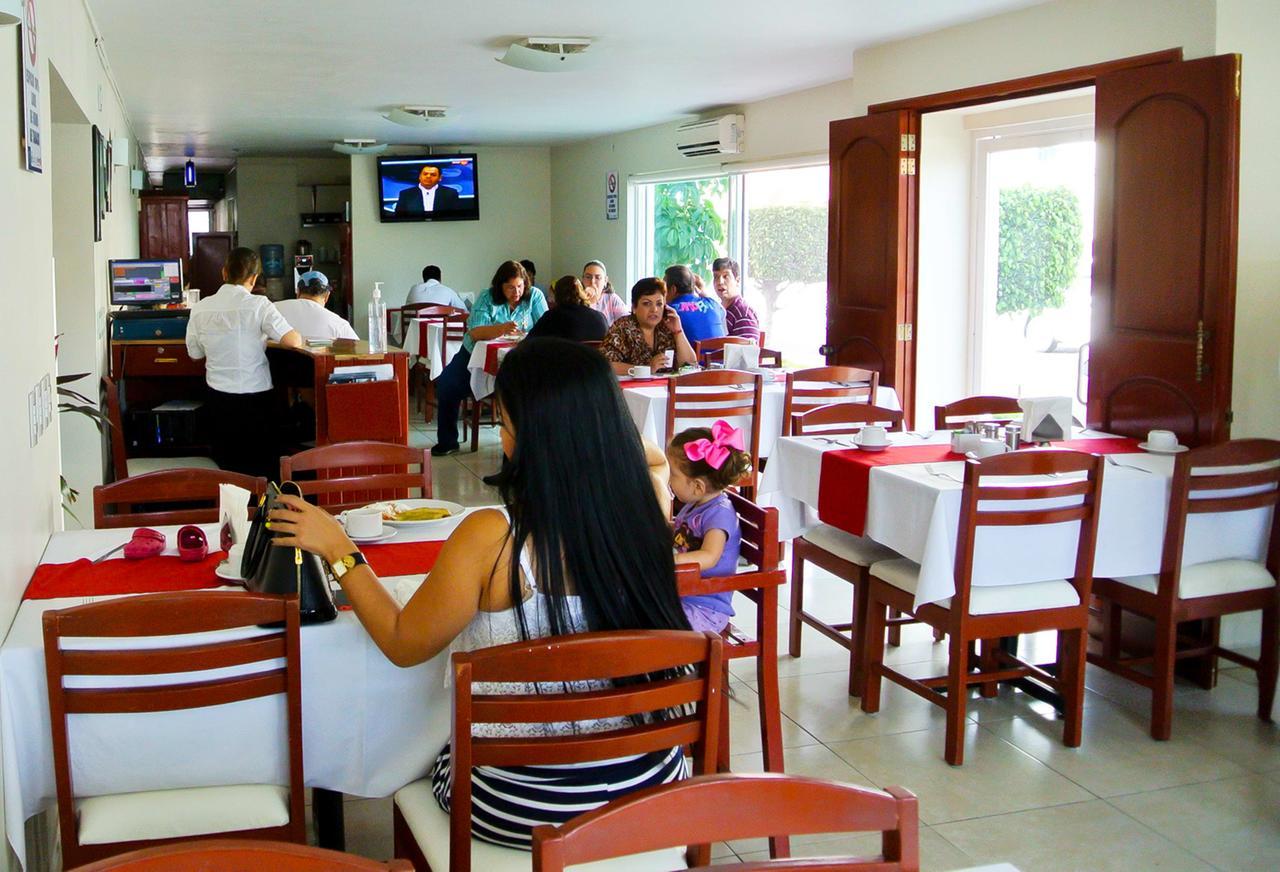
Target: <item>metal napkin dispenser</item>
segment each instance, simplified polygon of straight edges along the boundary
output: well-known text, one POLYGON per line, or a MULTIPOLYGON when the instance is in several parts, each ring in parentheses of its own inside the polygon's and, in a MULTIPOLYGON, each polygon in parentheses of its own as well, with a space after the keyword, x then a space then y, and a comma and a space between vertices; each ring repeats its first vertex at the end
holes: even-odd
POLYGON ((291 486, 301 497, 301 491, 294 482, 285 482, 278 488, 272 485, 260 501, 248 535, 242 560, 241 573, 250 591, 269 594, 298 596, 301 624, 312 624, 335 620, 337 611, 329 589, 326 569, 320 557, 298 548, 272 546, 271 541, 275 536, 264 526, 271 512, 281 505, 275 496, 291 486))

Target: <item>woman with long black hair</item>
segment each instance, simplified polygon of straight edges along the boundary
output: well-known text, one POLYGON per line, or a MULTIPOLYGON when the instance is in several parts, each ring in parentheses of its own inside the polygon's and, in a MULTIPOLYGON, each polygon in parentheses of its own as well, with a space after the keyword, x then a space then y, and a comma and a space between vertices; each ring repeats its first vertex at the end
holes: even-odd
MULTIPOLYGON (((386 656, 401 667, 422 663, 449 647, 462 651, 553 635, 625 629, 689 629, 675 587, 670 526, 655 494, 642 445, 608 363, 593 349, 567 340, 531 338, 514 348, 503 361, 494 384, 502 415, 502 446, 509 463, 500 483, 503 508, 472 512, 448 539, 425 582, 401 610, 337 522, 322 509, 285 495, 288 508, 271 514, 272 530, 290 533, 275 540, 276 545, 301 547, 330 561, 360 621, 386 656)), ((557 770, 551 775, 530 777, 538 767, 478 767, 473 770, 473 835, 501 845, 528 848, 532 826, 560 823, 615 796, 621 783, 629 790, 679 780, 686 772, 681 748, 666 751, 557 770)), ((448 804, 449 761, 447 745, 432 771, 433 790, 443 808, 448 804)), ((617 722, 562 724, 564 731, 615 729, 617 722)))

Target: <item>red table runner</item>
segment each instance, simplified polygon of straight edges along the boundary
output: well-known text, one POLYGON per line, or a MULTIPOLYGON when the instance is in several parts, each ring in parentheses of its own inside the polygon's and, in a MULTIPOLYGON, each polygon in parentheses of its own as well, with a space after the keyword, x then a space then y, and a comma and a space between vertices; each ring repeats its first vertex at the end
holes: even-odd
MULTIPOLYGON (((879 466, 917 464, 960 460, 962 456, 951 451, 949 444, 895 446, 881 452, 869 452, 858 449, 826 451, 822 456, 820 471, 818 509, 819 518, 825 523, 859 536, 865 533, 870 468, 879 466)), ((1069 449, 1094 454, 1134 453, 1140 451, 1136 440, 1124 438, 1102 438, 1070 440, 1054 443, 1052 447, 1069 449)))
POLYGON ((625 378, 619 381, 619 387, 623 389, 645 387, 649 387, 663 385, 668 381, 668 376, 652 376, 645 378, 625 378))
POLYGON ((513 341, 495 341, 490 342, 486 347, 486 354, 484 367, 484 371, 491 375, 496 375, 499 363, 499 351, 503 349, 514 347, 518 343, 513 341))
MULTIPOLYGON (((199 563, 185 563, 173 556, 161 556, 135 561, 116 558, 95 564, 86 558, 63 564, 43 564, 38 566, 24 594, 24 599, 42 599, 133 594, 208 589, 230 583, 214 575, 215 568, 225 557, 225 552, 218 551, 199 563)), ((436 540, 417 542, 371 545, 362 550, 375 572, 383 577, 429 572, 445 542, 436 540)))

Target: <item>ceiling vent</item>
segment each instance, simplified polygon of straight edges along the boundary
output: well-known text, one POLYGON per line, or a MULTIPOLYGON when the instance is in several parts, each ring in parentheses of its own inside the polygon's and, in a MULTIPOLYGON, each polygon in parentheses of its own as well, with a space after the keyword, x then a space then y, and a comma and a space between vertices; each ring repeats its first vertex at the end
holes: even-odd
POLYGON ((345 139, 340 142, 334 142, 332 147, 335 152, 348 155, 373 155, 380 154, 388 148, 388 144, 378 144, 374 139, 345 139))
POLYGON ((562 72, 579 70, 589 65, 593 58, 586 53, 592 44, 592 39, 583 37, 534 37, 530 36, 511 44, 504 55, 496 60, 510 66, 537 72, 562 72))
POLYGON ((691 158, 709 155, 724 154, 740 154, 743 150, 745 116, 738 114, 734 114, 680 125, 677 130, 676 148, 683 156, 691 158))
POLYGON ((408 127, 420 128, 427 127, 432 120, 443 119, 446 115, 447 107, 439 106, 406 106, 395 107, 382 117, 387 120, 408 127))

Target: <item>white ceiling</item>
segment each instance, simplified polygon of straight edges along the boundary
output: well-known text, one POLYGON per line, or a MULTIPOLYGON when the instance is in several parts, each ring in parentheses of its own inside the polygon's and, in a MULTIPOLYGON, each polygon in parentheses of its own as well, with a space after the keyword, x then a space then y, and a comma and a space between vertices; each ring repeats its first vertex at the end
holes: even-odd
POLYGON ((89 0, 105 41, 106 52, 141 143, 148 154, 214 156, 326 152, 332 140, 358 136, 396 143, 465 144, 555 143, 655 124, 720 106, 742 103, 850 77, 853 50, 1042 2, 1037 0, 646 0, 467 0, 450 4, 417 0, 89 0), (495 61, 512 40, 527 35, 592 37, 595 64, 585 72, 542 74, 511 68, 495 61), (420 131, 384 121, 379 114, 401 104, 440 104, 450 107, 448 118, 420 131))

